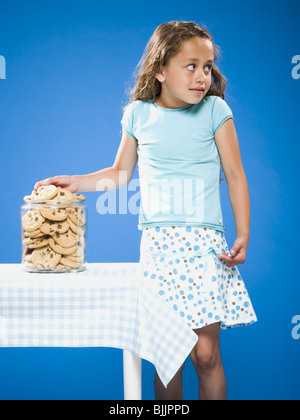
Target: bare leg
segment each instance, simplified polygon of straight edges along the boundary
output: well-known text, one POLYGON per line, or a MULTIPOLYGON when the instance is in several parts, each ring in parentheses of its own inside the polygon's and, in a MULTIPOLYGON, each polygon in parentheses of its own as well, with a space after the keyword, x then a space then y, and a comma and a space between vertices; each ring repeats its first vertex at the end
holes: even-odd
POLYGON ((158 376, 157 372, 155 372, 154 386, 155 392, 155 400, 182 400, 183 398, 182 375, 184 364, 181 367, 169 383, 166 389, 158 376))
POLYGON ((220 347, 220 323, 215 323, 203 328, 194 330, 198 336, 198 341, 191 353, 191 359, 197 374, 199 382, 199 400, 227 400, 227 387, 221 358, 220 347))

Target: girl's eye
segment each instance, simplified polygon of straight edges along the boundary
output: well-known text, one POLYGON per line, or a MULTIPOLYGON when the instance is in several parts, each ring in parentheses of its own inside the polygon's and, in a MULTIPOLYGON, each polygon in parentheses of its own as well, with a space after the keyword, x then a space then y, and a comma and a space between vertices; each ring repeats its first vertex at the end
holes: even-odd
MULTIPOLYGON (((188 70, 194 70, 196 66, 195 64, 191 64, 187 66, 188 70)), ((212 67, 212 65, 208 65, 204 66, 209 70, 207 71, 211 71, 212 67)))

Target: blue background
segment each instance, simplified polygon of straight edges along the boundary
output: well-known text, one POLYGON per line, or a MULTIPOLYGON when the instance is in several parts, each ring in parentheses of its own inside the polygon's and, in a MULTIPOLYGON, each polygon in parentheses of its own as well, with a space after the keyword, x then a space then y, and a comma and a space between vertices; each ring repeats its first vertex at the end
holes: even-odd
MULTIPOLYGON (((251 234, 246 262, 240 269, 259 319, 256 325, 223 332, 221 340, 223 360, 227 377, 229 399, 300 399, 300 341, 292 338, 292 318, 300 312, 300 285, 298 272, 297 237, 299 226, 298 198, 299 114, 300 80, 292 77, 292 57, 300 54, 299 35, 300 6, 298 1, 218 1, 210 2, 169 0, 144 3, 140 1, 53 1, 6 1, 1 4, 0 27, 0 54, 6 58, 6 80, 0 80, 0 188, 1 194, 0 263, 19 263, 21 256, 20 221, 19 210, 24 195, 30 194, 36 181, 53 175, 90 173, 112 165, 120 142, 122 109, 127 100, 126 91, 132 84, 132 74, 152 33, 160 23, 172 20, 191 20, 206 26, 221 49, 222 57, 217 64, 227 79, 226 100, 233 111, 243 162, 249 185, 251 200, 251 234)), ((97 349, 0 349, 0 399, 123 399, 122 350, 101 348, 97 349)), ((137 229, 138 215, 98 215, 95 202, 101 193, 86 193, 89 211, 88 262, 138 262, 141 232, 137 229)), ((228 245, 232 247, 235 237, 235 227, 225 179, 222 183, 222 205, 228 245)), ((184 399, 197 399, 197 378, 189 360, 184 371, 184 399)), ((143 399, 154 399, 153 382, 154 366, 143 360, 143 399)), ((136 167, 133 178, 139 177, 136 167)))

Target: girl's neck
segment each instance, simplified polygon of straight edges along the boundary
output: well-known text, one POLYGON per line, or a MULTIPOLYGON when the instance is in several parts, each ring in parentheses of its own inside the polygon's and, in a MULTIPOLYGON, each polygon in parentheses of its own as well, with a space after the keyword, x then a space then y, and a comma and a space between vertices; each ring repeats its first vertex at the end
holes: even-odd
POLYGON ((181 101, 175 104, 174 101, 168 100, 168 98, 164 98, 162 95, 155 97, 154 101, 156 104, 158 106, 162 108, 172 109, 176 109, 183 108, 191 104, 185 103, 182 101, 181 101))

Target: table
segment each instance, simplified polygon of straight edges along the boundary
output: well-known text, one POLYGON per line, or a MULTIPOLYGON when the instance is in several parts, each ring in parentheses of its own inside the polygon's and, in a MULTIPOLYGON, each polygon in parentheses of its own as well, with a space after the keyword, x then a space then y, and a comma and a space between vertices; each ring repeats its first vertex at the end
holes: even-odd
POLYGON ((197 342, 197 335, 170 308, 154 289, 153 284, 144 278, 140 263, 99 263, 87 265, 87 269, 79 273, 26 273, 20 264, 0 264, 0 347, 111 347, 123 349, 124 399, 141 399, 141 358, 153 363, 162 382, 166 386, 178 370, 197 342))

